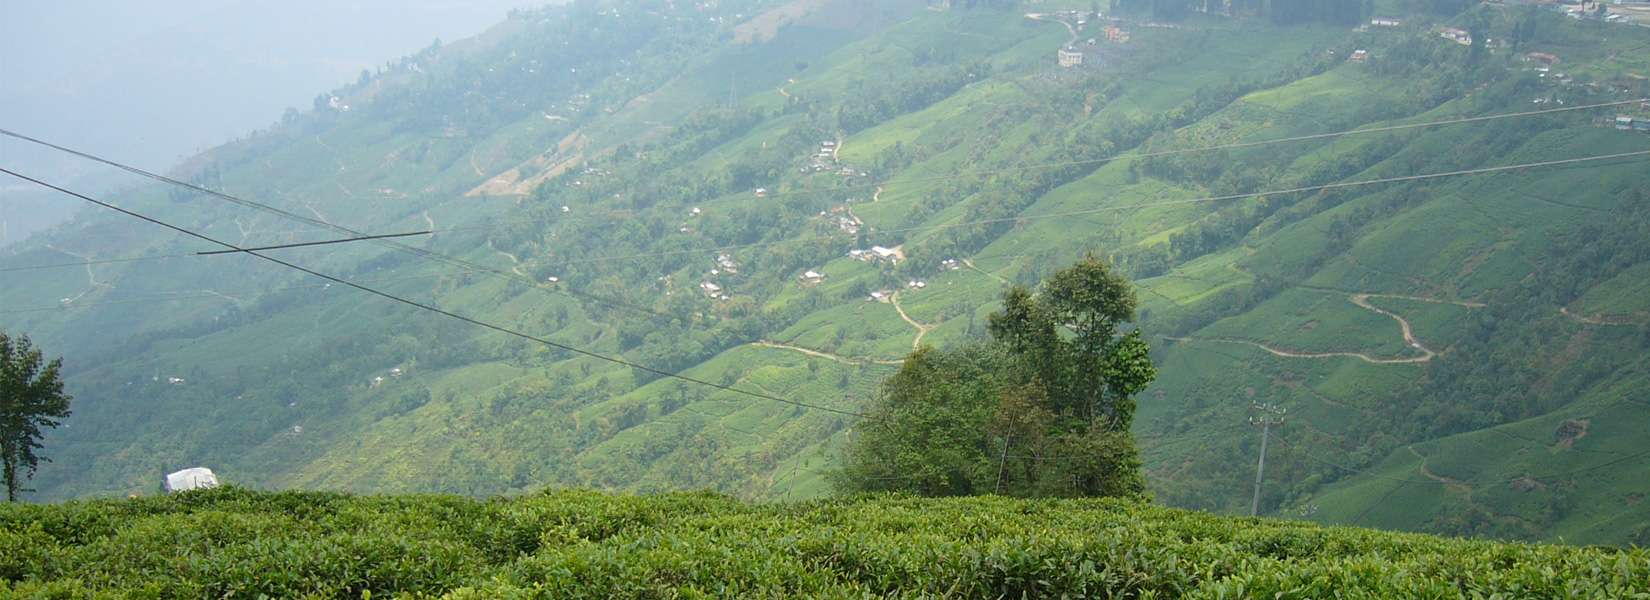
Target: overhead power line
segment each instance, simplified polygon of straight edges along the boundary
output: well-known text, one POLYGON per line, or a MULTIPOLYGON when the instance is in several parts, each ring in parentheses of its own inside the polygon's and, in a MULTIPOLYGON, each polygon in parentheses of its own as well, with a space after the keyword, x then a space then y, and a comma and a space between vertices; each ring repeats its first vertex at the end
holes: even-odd
POLYGON ((13 272, 87 266, 105 264, 147 261, 196 256, 196 253, 179 253, 177 254, 151 255, 82 261, 78 262, 40 264, 36 265, 28 265, 0 268, 0 272, 13 272))
MULTIPOLYGON (((1246 142, 1139 153, 1124 153, 1098 158, 986 170, 969 171, 969 175, 994 175, 1037 170, 1097 165, 1124 159, 1144 159, 1223 150, 1244 149, 1276 144, 1329 139, 1354 135, 1388 132, 1525 117, 1627 105, 1650 101, 1650 97, 1637 99, 1472 117, 1465 117, 1417 123, 1377 127, 1246 142)), ((872 189, 897 183, 903 184, 939 182, 955 179, 955 176, 934 176, 841 187, 824 190, 798 190, 787 192, 769 191, 767 197, 872 189)))
MULTIPOLYGON (((134 297, 88 302, 75 302, 29 307, 0 309, 0 314, 11 314, 73 310, 98 306, 124 304, 158 304, 185 300, 208 299, 220 299, 242 301, 238 296, 244 294, 261 294, 305 290, 323 289, 332 285, 328 283, 276 287, 272 288, 222 290, 201 288, 174 291, 134 297)), ((406 281, 435 279, 453 276, 449 271, 427 274, 366 279, 358 280, 364 283, 385 283, 406 281)))
MULTIPOLYGON (((153 180, 188 189, 230 202, 234 204, 331 230, 349 236, 366 237, 370 234, 239 197, 102 157, 56 144, 9 130, 0 128, 0 134, 46 147, 129 172, 153 180)), ((374 243, 430 260, 434 260, 473 271, 488 273, 507 280, 523 283, 537 290, 574 297, 595 303, 615 307, 620 307, 666 319, 674 319, 675 317, 652 309, 616 299, 594 295, 560 287, 546 287, 527 277, 387 239, 374 239, 374 243)))
MULTIPOLYGON (((1638 151, 1425 174, 1343 182, 1265 191, 1142 203, 1060 212, 877 230, 878 233, 906 233, 941 230, 983 225, 1089 215, 1175 205, 1237 200, 1249 198, 1455 177, 1637 157, 1650 155, 1650 150, 1638 151)), ((824 235, 740 244, 713 246, 678 250, 603 256, 551 261, 547 264, 568 265, 657 258, 690 254, 705 254, 801 243, 843 241, 842 236, 824 235)), ((7 268, 0 271, 38 269, 165 258, 189 255, 164 255, 157 256, 7 268)))
MULTIPOLYGON (((1614 459, 1572 470, 1542 474, 1528 474, 1480 483, 1503 484, 1528 479, 1549 479, 1575 475, 1598 470, 1624 462, 1641 459, 1650 455, 1650 449, 1633 454, 1620 456, 1614 459)), ((1405 483, 1440 484, 1444 481, 1428 479, 1414 479, 1389 476, 1370 472, 1370 469, 1358 469, 1344 466, 1318 457, 1305 449, 1301 449, 1300 455, 1311 461, 1350 473, 1354 476, 1360 476, 1405 483)), ((1291 449, 1300 449, 1281 435, 1273 438, 1291 449)), ((1461 483, 1476 483, 1472 480, 1461 480, 1461 483)))
POLYGON ((339 239, 273 245, 234 250, 202 251, 194 253, 198 255, 216 255, 252 251, 260 251, 334 244, 371 240, 414 236, 431 234, 429 230, 413 232, 362 236, 339 239))
MULTIPOLYGON (((921 178, 891 179, 873 183, 818 189, 802 189, 785 192, 769 191, 763 198, 803 195, 831 194, 847 191, 864 191, 886 186, 949 181, 966 176, 984 176, 1029 171, 1095 165, 1124 160, 1134 160, 1227 150, 1246 149, 1279 144, 1339 138, 1349 136, 1476 123, 1506 119, 1521 118, 1636 104, 1650 100, 1647 98, 1470 117, 1463 117, 1415 123, 1356 129, 1254 141, 1145 152, 1127 152, 1099 158, 1036 164, 1002 168, 970 170, 962 173, 921 178)), ((613 218, 635 218, 639 212, 635 210, 625 209, 575 215, 569 218, 576 220, 604 217, 613 218)), ((472 230, 478 228, 461 226, 436 231, 455 231, 472 230)), ((682 206, 672 206, 669 210, 681 210, 682 206)))
MULTIPOLYGON (((1629 105, 1650 101, 1646 98, 1507 113, 1455 118, 1405 124, 1356 129, 1254 141, 1146 152, 1126 152, 1099 158, 1036 164, 1002 168, 969 170, 963 173, 922 178, 890 179, 879 182, 819 189, 804 189, 785 192, 769 191, 764 198, 798 195, 832 194, 848 191, 863 191, 900 184, 911 184, 949 181, 965 176, 999 175, 1018 172, 1095 165, 1124 160, 1133 160, 1228 150, 1253 148, 1279 144, 1328 139, 1350 136, 1484 122, 1629 105)), ((634 218, 638 211, 626 209, 609 211, 603 213, 575 215, 571 219, 584 219, 600 217, 623 218, 634 218)), ((476 229, 476 227, 456 227, 437 231, 458 231, 476 229)), ((672 206, 670 210, 681 210, 681 206, 672 206)))
POLYGON ((656 375, 746 396, 810 409, 857 417, 864 416, 857 412, 792 400, 764 393, 711 382, 678 373, 650 367, 624 359, 610 356, 564 344, 456 313, 425 303, 409 299, 346 279, 324 273, 256 251, 242 248, 197 232, 93 198, 5 168, 0 167, 0 172, 80 199, 165 228, 335 283, 343 285, 402 304, 498 332, 583 356, 636 369, 656 375))
MULTIPOLYGON (((1425 174, 1333 183, 1284 189, 1113 206, 1049 213, 877 230, 877 233, 906 233, 950 229, 982 225, 1071 217, 1176 205, 1236 200, 1259 197, 1455 177, 1601 161, 1650 155, 1650 150, 1620 153, 1425 174)), ((653 258, 677 255, 721 252, 798 243, 843 240, 840 236, 827 235, 712 247, 553 261, 550 263, 564 265, 653 258)))
MULTIPOLYGON (((1591 104, 1404 124, 1227 144, 1139 153, 1123 153, 1101 158, 972 171, 962 174, 894 180, 851 186, 769 193, 767 197, 859 191, 898 184, 910 184, 953 180, 965 175, 976 176, 1092 165, 1128 159, 1141 159, 1225 150, 1244 149, 1277 144, 1338 138, 1348 136, 1465 124, 1579 111, 1642 103, 1650 99, 1636 99, 1591 104)), ((237 203, 250 202, 212 190, 1 128, 0 134, 40 145, 127 171, 148 178, 212 195, 237 203)), ((258 204, 260 210, 273 210, 280 216, 358 236, 366 235, 333 224, 258 204)), ((837 239, 827 236, 710 248, 708 252, 756 247, 775 244, 837 239)), ((626 209, 572 216, 577 220, 601 218, 636 218, 638 211, 626 209)), ((76 266, 101 262, 65 263, 0 269, 0 272, 76 266)), ((484 231, 492 228, 487 226, 459 226, 429 230, 431 232, 484 231)), ((469 268, 519 280, 514 274, 463 261, 469 268)), ((628 257, 602 257, 572 261, 559 261, 555 264, 572 264, 624 259, 628 257)), ((170 256, 111 259, 104 262, 128 262, 172 257, 170 256)), ((690 250, 664 254, 630 255, 637 259, 700 251, 690 250)), ((397 244, 391 247, 406 251, 415 249, 397 244)), ((537 281, 526 281, 538 288, 537 281)), ((677 211, 683 207, 669 207, 677 211)))

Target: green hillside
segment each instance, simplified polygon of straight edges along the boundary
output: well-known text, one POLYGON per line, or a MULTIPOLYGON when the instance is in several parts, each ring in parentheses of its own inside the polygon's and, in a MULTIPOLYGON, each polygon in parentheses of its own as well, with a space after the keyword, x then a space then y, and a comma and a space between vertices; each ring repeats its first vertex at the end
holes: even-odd
MULTIPOLYGON (((1167 28, 1144 14, 1122 13, 1126 44, 1052 12, 1061 3, 985 3, 973 8, 867 0, 727 1, 699 7, 610 0, 519 13, 481 37, 426 49, 327 95, 269 128, 186 161, 175 176, 273 208, 248 207, 173 186, 142 187, 113 200, 237 244, 264 245, 341 237, 338 228, 376 233, 435 230, 426 238, 276 251, 281 258, 561 344, 735 388, 854 413, 912 348, 978 338, 1007 285, 1029 284, 1093 251, 1137 281, 1142 319, 1161 376, 1140 398, 1135 430, 1160 504, 1246 514, 1261 439, 1245 424, 1250 404, 1267 401, 1290 409, 1269 448, 1261 512, 1342 524, 1527 540, 1650 544, 1645 462, 1650 301, 1641 288, 1650 253, 1650 158, 1650 135, 1615 129, 1599 118, 1650 110, 1635 104, 1472 121, 1461 119, 1644 99, 1650 29, 1569 19, 1537 8, 1483 7, 1451 18, 1404 10, 1405 27, 1368 29, 1195 14, 1167 28), (1431 29, 1467 25, 1502 43, 1463 47, 1431 29), (1404 180, 1413 177, 1614 154, 1622 158, 1404 180), (1085 54, 1081 67, 1057 67, 1054 52, 1072 42, 1085 54), (900 251, 897 264, 850 257, 875 245, 900 251), (1562 57, 1546 74, 1521 57, 1535 50, 1562 57)), ((711 489, 747 500, 818 498, 854 418, 702 386, 473 327, 242 256, 188 256, 209 246, 115 214, 93 212, 0 253, 0 326, 64 357, 76 416, 49 437, 33 501, 152 492, 164 471, 203 464, 248 487, 490 495, 568 486, 635 492, 711 489)))
POLYGON ((325 493, 258 493, 229 488, 173 497, 0 507, 0 548, 9 556, 0 590, 11 594, 83 597, 104 593, 149 597, 364 597, 395 593, 473 598, 578 597, 1020 597, 1033 596, 1233 598, 1549 597, 1626 598, 1650 592, 1650 557, 1645 551, 1472 541, 1260 519, 1236 519, 1112 500, 912 499, 893 496, 756 506, 709 493, 638 497, 567 491, 482 501, 449 496, 353 496, 325 493))

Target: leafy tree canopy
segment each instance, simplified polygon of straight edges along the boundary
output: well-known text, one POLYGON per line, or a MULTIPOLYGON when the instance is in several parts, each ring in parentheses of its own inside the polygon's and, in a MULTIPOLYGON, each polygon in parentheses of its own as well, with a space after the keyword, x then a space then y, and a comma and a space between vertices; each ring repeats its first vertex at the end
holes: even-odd
POLYGON ((61 375, 61 358, 44 363, 41 351, 34 349, 28 337, 12 338, 0 331, 0 461, 3 465, 3 475, 8 501, 15 501, 23 481, 33 476, 39 461, 45 458, 35 452, 43 447, 39 443, 43 428, 54 428, 70 415, 69 407, 70 397, 64 393, 61 375))
POLYGON ((1138 453, 1130 433, 1135 395, 1157 376, 1138 330, 1123 332, 1120 327, 1134 318, 1136 299, 1128 281, 1091 256, 1049 278, 1038 293, 1017 286, 1005 293, 1003 310, 990 316, 990 339, 943 352, 925 347, 909 355, 900 371, 885 383, 878 403, 853 433, 837 483, 849 491, 893 490, 933 496, 993 493, 1018 496, 1140 496, 1144 490, 1138 453))

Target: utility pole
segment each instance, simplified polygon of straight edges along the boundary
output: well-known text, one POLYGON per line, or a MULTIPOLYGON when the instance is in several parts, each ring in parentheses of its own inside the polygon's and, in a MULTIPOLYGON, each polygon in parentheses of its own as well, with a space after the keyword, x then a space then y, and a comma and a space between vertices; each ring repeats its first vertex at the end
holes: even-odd
POLYGON ((999 471, 994 492, 995 495, 1000 495, 1002 479, 1006 468, 1006 458, 1011 436, 1004 438, 1004 446, 999 466, 999 471))
POLYGON ((1256 474, 1250 516, 1257 516, 1263 478, 1267 446, 1271 425, 1283 425, 1286 409, 1273 404, 1251 404, 1251 411, 1257 412, 1259 416, 1251 416, 1249 420, 1250 424, 1262 427, 1262 440, 1256 474))

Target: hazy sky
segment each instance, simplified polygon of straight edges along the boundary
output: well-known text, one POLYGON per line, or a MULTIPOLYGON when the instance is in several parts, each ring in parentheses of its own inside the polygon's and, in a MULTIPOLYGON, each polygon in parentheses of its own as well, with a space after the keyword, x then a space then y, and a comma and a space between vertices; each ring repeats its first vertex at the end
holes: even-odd
MULTIPOLYGON (((545 0, 0 0, 0 126, 160 171, 170 167, 182 157, 277 121, 286 106, 308 108, 315 95, 354 79, 361 70, 419 50, 438 37, 446 42, 476 34, 502 20, 510 8, 543 5, 545 0)), ((81 163, 0 141, 0 163, 60 178, 94 174, 81 163)), ((17 213, 16 182, 0 181, 0 196, 13 195, 11 213, 17 213)), ((1 244, 19 237, 15 228, 1 244)))

